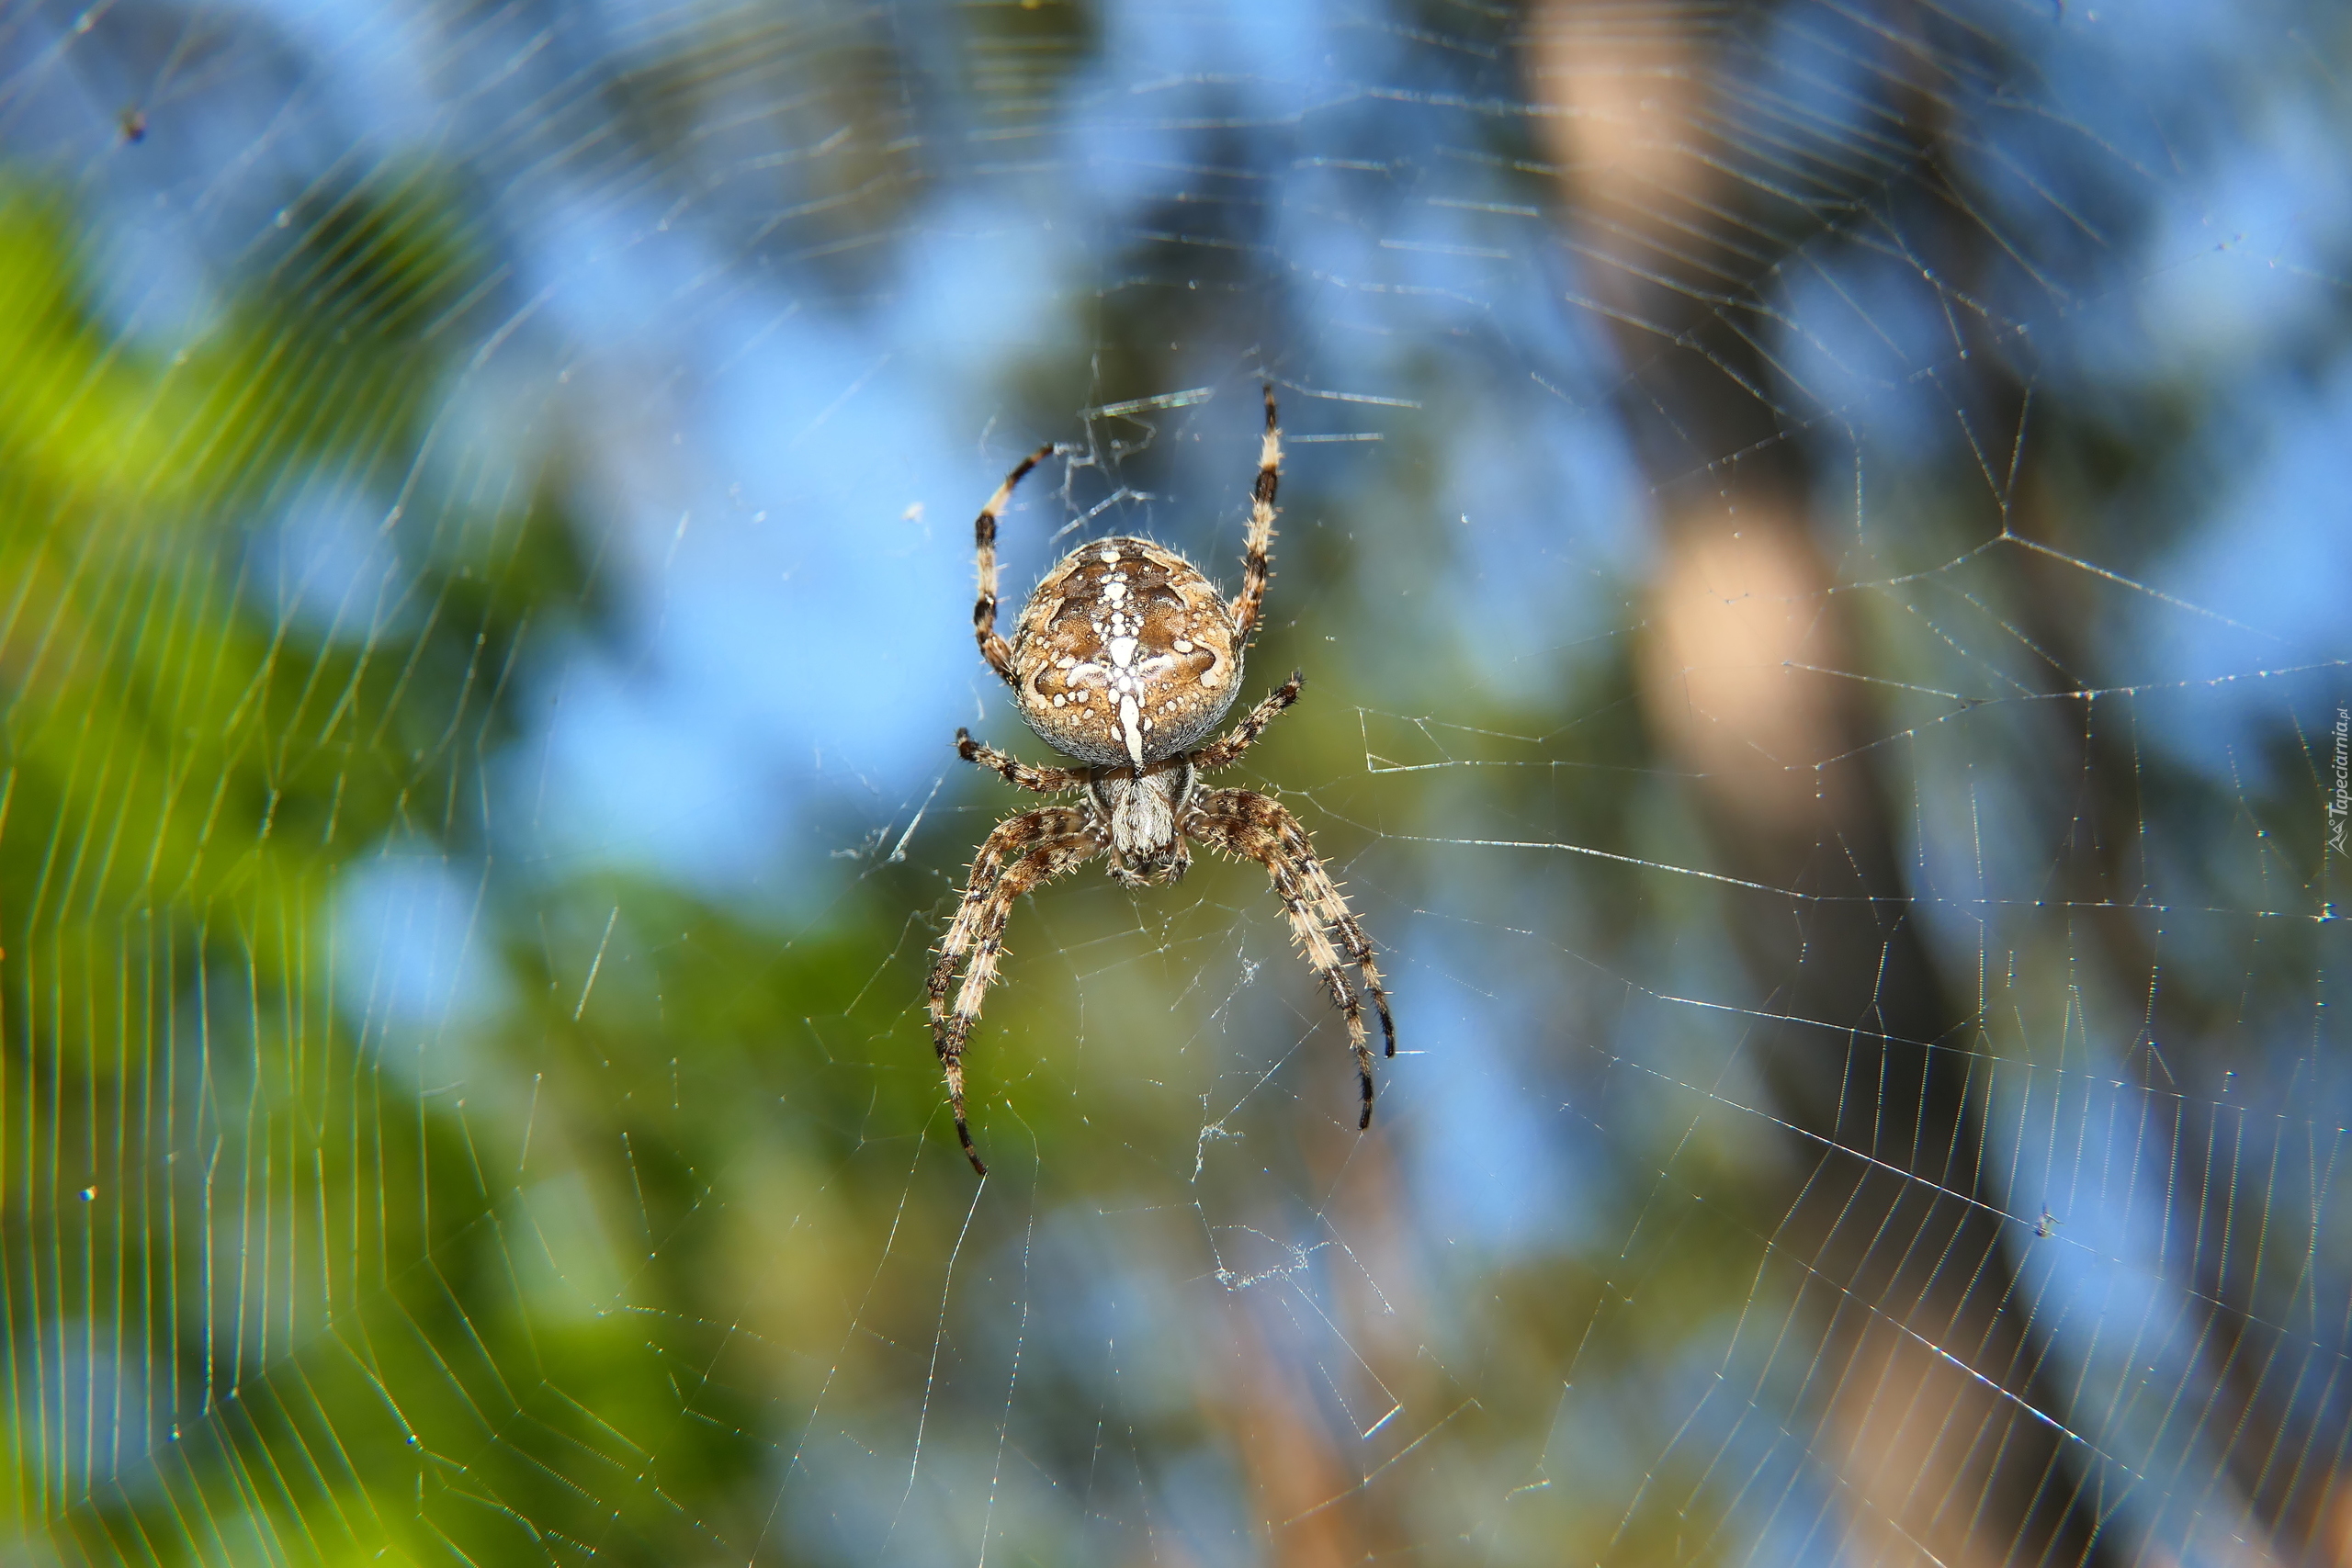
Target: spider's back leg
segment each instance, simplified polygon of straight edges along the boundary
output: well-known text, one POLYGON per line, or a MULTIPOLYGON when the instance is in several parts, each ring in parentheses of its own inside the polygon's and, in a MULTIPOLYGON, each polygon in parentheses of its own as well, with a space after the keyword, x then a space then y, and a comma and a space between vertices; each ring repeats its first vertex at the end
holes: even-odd
POLYGON ((999 577, 995 547, 997 523, 1015 487, 1035 467, 1054 450, 1050 443, 1023 458, 1008 475, 978 515, 975 526, 978 577, 978 593, 974 615, 976 637, 984 659, 1009 685, 1015 681, 1008 642, 994 629, 998 604, 999 577))
POLYGON ((1273 392, 1270 383, 1263 389, 1265 415, 1260 468, 1253 490, 1251 515, 1245 545, 1243 585, 1233 604, 1237 649, 1247 645, 1257 623, 1270 574, 1269 557, 1272 535, 1282 449, 1273 392))

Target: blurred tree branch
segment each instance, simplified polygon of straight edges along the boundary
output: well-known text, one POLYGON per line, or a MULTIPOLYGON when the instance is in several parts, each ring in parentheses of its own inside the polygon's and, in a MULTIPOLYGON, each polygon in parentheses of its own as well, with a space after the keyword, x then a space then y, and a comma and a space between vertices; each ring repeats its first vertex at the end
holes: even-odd
POLYGON ((1941 97, 1922 16, 1898 5, 1849 19, 1809 17, 1871 62, 1890 139, 1825 160, 1750 94, 1736 54, 1747 30, 1770 27, 1773 6, 1734 12, 1553 0, 1533 14, 1524 66, 1567 208, 1566 238, 1623 368, 1622 404, 1650 482, 1663 558, 1651 594, 1639 681, 1656 740, 1686 771, 1720 865, 1784 896, 1746 895, 1733 923, 1764 1016, 1756 1046, 1786 1124, 1793 1170, 1775 1269, 1820 1334, 1804 1395, 1826 1414, 1816 1459, 1844 1487, 1855 1535, 1871 1561, 2090 1562, 2107 1556, 2082 1455, 2066 1438, 2064 1385, 2049 1375, 2003 1233, 2007 1196, 1981 1165, 1985 1109, 1968 1011, 1952 1002, 1910 904, 1883 783, 1868 744, 1876 732, 1851 617, 1815 539, 1808 458, 1773 358, 1773 288, 1829 213, 1883 185, 1933 179, 1941 97))

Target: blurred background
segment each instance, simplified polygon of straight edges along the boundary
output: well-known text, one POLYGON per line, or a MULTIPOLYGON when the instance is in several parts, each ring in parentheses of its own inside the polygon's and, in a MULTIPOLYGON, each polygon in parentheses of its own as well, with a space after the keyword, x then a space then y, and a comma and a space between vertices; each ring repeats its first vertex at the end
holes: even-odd
POLYGON ((2339 1013, 2351 684, 2352 14, 2332 4, 1963 0, 834 4, 15 2, 0 7, 0 1549, 8 1563, 2311 1563, 2352 1561, 2352 1066, 2339 1013), (1028 800, 953 757, 956 727, 1043 762, 971 642, 972 514, 1019 454, 1058 443, 1004 519, 1008 598, 1085 538, 1146 534, 1237 586, 1263 380, 1288 431, 1274 581, 1243 701, 1302 668, 1306 696, 1232 773, 1300 815, 1384 953, 1403 1045, 1362 1136, 1346 1044, 1258 867, 1202 861, 1180 886, 1129 894, 1091 867, 1023 901, 968 1062, 985 1183, 958 1156, 922 1010, 922 978, 979 840, 1028 800))

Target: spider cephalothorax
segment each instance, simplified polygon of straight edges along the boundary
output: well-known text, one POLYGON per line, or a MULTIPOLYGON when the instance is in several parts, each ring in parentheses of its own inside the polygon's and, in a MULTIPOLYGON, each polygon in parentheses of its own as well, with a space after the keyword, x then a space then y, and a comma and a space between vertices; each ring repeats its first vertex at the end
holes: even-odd
POLYGON ((1201 744, 1232 705, 1265 590, 1282 450, 1271 388, 1239 594, 1231 604, 1182 556, 1148 541, 1121 537, 1082 545, 1051 568, 1023 607, 1010 642, 997 633, 996 523, 1017 483, 1053 449, 1041 448, 1012 470, 976 522, 979 588, 974 624, 982 657, 1013 688, 1017 706, 1035 732, 1084 767, 1032 768, 957 731, 958 754, 1035 793, 1077 792, 1080 805, 1043 808, 1006 819, 986 840, 929 980, 930 1012, 959 1139, 975 1169, 986 1175, 966 1123, 961 1055, 1001 954, 1002 930, 1018 897, 1057 874, 1107 852, 1112 876, 1131 887, 1180 877, 1190 863, 1188 839, 1266 866, 1300 945, 1345 1019, 1360 1074, 1361 1127, 1369 1126, 1374 1097, 1371 1055, 1360 1000, 1344 970, 1352 962, 1380 1017, 1387 1055, 1396 1055, 1394 1025, 1371 945, 1296 819, 1271 797, 1245 790, 1199 788, 1198 775, 1234 762, 1302 689, 1297 671, 1217 741, 1201 744), (969 954, 951 1010, 947 993, 969 954))

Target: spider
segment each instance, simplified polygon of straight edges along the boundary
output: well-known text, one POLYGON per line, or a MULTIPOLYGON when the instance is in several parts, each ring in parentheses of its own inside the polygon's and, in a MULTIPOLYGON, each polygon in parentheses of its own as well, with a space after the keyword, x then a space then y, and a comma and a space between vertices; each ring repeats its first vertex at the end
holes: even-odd
POLYGON ((1033 889, 1107 852, 1111 877, 1130 888, 1179 879, 1191 863, 1187 840, 1266 867, 1299 945, 1345 1020, 1361 1084, 1360 1130, 1369 1127, 1375 1089, 1362 1003, 1344 969, 1352 962, 1377 1012, 1388 1057, 1396 1055, 1396 1032, 1371 943, 1296 818, 1272 797, 1248 790, 1202 788, 1199 776, 1234 763, 1302 691, 1297 671, 1220 739, 1202 744, 1233 703, 1266 587, 1282 446, 1272 386, 1264 389, 1265 423, 1238 597, 1227 604, 1205 576, 1177 552, 1141 539, 1118 536, 1080 546, 1049 570, 1023 609, 1010 641, 997 634, 996 524, 1018 482, 1056 448, 1042 446, 1012 469, 978 515, 976 635, 982 658, 1013 690, 1019 713, 1041 739, 1082 766, 1035 768, 956 731, 957 754, 1028 792, 1077 795, 1076 803, 1028 811, 1001 822, 978 849, 962 900, 928 977, 929 1012, 959 1141, 976 1173, 987 1175, 966 1120, 961 1057, 1002 953, 1001 937, 1014 902, 1033 889), (970 955, 951 1010, 949 987, 970 955))

